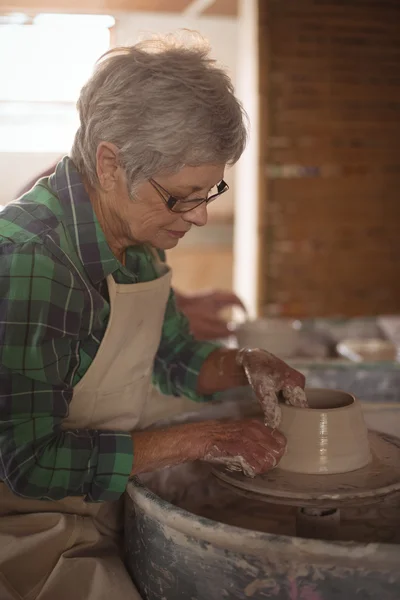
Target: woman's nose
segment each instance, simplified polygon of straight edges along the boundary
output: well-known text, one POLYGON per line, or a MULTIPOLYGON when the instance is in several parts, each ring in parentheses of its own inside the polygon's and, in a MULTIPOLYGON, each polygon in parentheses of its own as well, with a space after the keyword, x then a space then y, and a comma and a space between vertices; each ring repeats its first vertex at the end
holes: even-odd
POLYGON ((206 225, 208 219, 207 206, 206 201, 197 207, 183 214, 183 219, 188 222, 200 227, 206 225))

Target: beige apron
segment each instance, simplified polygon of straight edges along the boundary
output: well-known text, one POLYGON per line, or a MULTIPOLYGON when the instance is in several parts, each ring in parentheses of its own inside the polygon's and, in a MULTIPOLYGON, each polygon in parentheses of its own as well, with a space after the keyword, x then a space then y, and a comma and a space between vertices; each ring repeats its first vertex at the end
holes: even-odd
POLYGON ((185 397, 168 396, 163 394, 157 389, 152 387, 150 394, 139 421, 139 429, 145 429, 158 422, 163 426, 167 423, 173 424, 182 420, 182 418, 186 419, 192 415, 207 413, 210 409, 209 403, 195 402, 185 397))
MULTIPOLYGON (((26 499, 14 495, 4 484, 0 484, 0 600, 134 600, 141 599, 121 561, 120 543, 122 500, 112 503, 86 503, 82 498, 72 497, 57 501, 46 501, 26 499)), ((152 366, 159 343, 170 286, 171 275, 167 266, 157 261, 161 276, 153 281, 127 285, 116 284, 112 276, 107 277, 111 308, 108 326, 92 365, 74 390, 68 417, 62 425, 67 428, 111 429, 129 431, 138 428, 151 385, 152 366)), ((144 419, 146 425, 157 419, 158 409, 152 408, 144 419)), ((164 414, 161 405, 167 401, 165 397, 158 396, 160 415, 164 414)))

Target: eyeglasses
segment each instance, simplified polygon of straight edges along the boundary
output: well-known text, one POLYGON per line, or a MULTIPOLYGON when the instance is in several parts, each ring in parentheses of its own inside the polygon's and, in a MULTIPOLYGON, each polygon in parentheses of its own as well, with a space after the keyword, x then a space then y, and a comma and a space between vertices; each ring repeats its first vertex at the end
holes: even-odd
POLYGON ((192 210, 204 203, 208 204, 213 201, 228 190, 229 188, 228 184, 223 180, 216 186, 217 192, 205 198, 179 199, 174 197, 158 183, 154 179, 149 179, 150 183, 164 201, 168 209, 173 212, 184 213, 192 210))

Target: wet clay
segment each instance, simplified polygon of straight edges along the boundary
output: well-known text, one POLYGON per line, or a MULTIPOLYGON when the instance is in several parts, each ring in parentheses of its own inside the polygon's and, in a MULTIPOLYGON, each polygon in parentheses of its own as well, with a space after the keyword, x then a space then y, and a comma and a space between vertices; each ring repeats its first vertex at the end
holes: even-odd
MULTIPOLYGON (((162 498, 194 514, 222 523, 250 530, 281 535, 296 536, 296 508, 275 503, 269 503, 251 498, 246 498, 223 486, 212 474, 209 466, 201 463, 195 463, 161 471, 141 477, 146 486, 162 498)), ((350 507, 341 509, 341 521, 337 535, 338 540, 371 543, 375 542, 400 543, 400 494, 396 494, 379 503, 370 506, 350 507)))
MULTIPOLYGON (((211 463, 216 463, 225 466, 228 470, 233 471, 237 471, 242 472, 245 476, 250 477, 255 477, 255 472, 254 468, 250 465, 244 457, 239 454, 235 456, 223 456, 221 451, 218 446, 214 446, 213 449, 216 455, 209 453, 204 457, 205 461, 211 463)), ((275 457, 274 460, 273 465, 276 466, 277 460, 275 457)))
POLYGON ((278 394, 281 393, 285 401, 293 406, 304 407, 308 406, 306 395, 304 391, 305 380, 303 375, 289 366, 277 357, 264 350, 244 348, 237 353, 237 363, 243 367, 247 378, 262 408, 265 420, 265 424, 274 429, 279 426, 281 419, 281 410, 278 399, 278 394))
POLYGON ((300 473, 313 474, 328 474, 349 472, 362 468, 370 462, 371 456, 369 445, 368 434, 360 402, 350 394, 342 391, 322 389, 305 389, 310 407, 306 409, 282 404, 282 417, 280 428, 288 440, 287 452, 281 461, 279 467, 284 470, 300 473))

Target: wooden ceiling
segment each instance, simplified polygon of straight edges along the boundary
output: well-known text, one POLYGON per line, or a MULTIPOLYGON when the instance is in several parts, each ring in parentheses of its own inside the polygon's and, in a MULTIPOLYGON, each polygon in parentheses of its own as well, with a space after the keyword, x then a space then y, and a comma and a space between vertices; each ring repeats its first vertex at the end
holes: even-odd
MULTIPOLYGON (((59 12, 80 13, 84 12, 111 13, 117 11, 142 11, 146 12, 183 13, 191 7, 196 8, 202 4, 195 0, 0 0, 0 12, 4 14, 8 12, 59 12)), ((238 9, 238 0, 213 0, 204 10, 198 9, 198 14, 209 16, 236 16, 238 9)))

